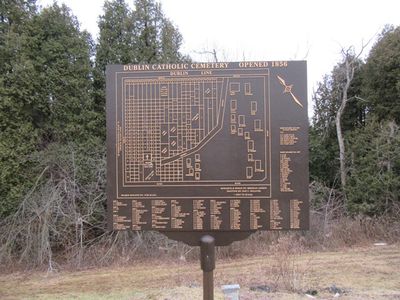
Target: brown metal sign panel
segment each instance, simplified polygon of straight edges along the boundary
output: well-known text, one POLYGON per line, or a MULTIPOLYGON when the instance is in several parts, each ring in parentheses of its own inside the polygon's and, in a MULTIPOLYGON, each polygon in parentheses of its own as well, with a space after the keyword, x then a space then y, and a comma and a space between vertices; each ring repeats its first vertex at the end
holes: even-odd
POLYGON ((152 230, 172 232, 246 232, 260 230, 278 230, 307 229, 309 225, 307 85, 305 61, 192 63, 137 65, 112 65, 107 67, 107 164, 108 224, 110 230, 152 230))

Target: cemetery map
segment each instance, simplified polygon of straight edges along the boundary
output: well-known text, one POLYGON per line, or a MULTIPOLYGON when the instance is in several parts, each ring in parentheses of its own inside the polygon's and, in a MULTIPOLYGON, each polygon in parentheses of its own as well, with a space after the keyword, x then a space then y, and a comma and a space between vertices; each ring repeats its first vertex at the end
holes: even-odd
MULTIPOLYGON (((108 91, 108 97, 115 100, 107 106, 108 148, 108 162, 112 172, 112 201, 112 229, 194 230, 257 230, 271 227, 271 207, 276 215, 273 219, 282 218, 280 200, 271 203, 273 179, 271 120, 271 67, 269 62, 259 62, 257 67, 245 67, 244 63, 209 63, 111 66, 116 70, 108 79, 114 88, 108 91)), ((272 78, 289 97, 290 105, 304 111, 303 105, 280 73, 272 78)), ((280 142, 293 147, 297 142, 299 126, 284 126, 278 130, 280 142)), ((289 165, 280 177, 286 177, 286 182, 279 182, 280 190, 293 191, 289 178, 291 170, 289 165)), ((287 164, 291 161, 290 153, 280 153, 280 160, 287 164)), ((296 207, 301 203, 296 199, 296 207)), ((282 222, 277 222, 279 228, 282 222)))

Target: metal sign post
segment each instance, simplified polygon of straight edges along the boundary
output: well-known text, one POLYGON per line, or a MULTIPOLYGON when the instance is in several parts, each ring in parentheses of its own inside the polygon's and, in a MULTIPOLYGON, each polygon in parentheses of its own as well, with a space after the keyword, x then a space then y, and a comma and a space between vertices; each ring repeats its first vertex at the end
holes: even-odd
POLYGON ((215 240, 211 235, 206 235, 201 238, 200 243, 200 252, 201 268, 203 271, 203 300, 214 300, 214 292, 213 271, 215 268, 215 240))

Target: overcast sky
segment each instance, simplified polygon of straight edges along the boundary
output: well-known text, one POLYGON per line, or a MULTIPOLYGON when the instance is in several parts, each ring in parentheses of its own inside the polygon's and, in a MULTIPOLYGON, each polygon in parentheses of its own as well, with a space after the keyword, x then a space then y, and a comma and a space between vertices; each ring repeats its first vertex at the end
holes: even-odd
MULTIPOLYGON (((199 53, 216 50, 219 61, 262 60, 279 60, 306 59, 308 63, 308 77, 309 95, 323 75, 330 72, 332 68, 340 59, 340 49, 354 45, 357 51, 380 32, 385 24, 400 25, 400 0, 363 1, 347 0, 282 0, 278 1, 258 0, 160 0, 164 13, 179 29, 184 39, 183 52, 198 61, 210 61, 212 57, 199 53)), ((58 3, 66 3, 77 17, 83 29, 87 29, 96 38, 98 33, 97 23, 98 17, 102 12, 103 0, 58 0, 58 3)), ((51 4, 54 0, 38 0, 44 6, 51 4)), ((126 0, 127 4, 134 1, 126 0)))

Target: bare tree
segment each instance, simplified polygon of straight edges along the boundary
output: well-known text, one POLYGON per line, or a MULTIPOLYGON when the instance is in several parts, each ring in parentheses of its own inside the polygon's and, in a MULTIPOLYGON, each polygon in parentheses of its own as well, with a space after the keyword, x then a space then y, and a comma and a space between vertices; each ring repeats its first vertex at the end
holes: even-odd
POLYGON ((195 51, 193 52, 199 55, 211 55, 212 57, 211 61, 212 60, 214 62, 218 62, 217 50, 215 48, 211 50, 202 49, 204 50, 200 51, 195 51))
POLYGON ((346 173, 345 150, 345 145, 343 133, 342 128, 342 118, 347 104, 350 99, 348 95, 348 92, 354 77, 354 74, 359 62, 361 55, 368 44, 362 45, 361 49, 358 54, 355 54, 353 45, 347 49, 342 49, 341 51, 343 59, 343 64, 342 68, 344 77, 344 83, 341 89, 341 94, 340 105, 336 113, 335 121, 339 150, 340 174, 341 183, 343 188, 346 186, 346 173))

